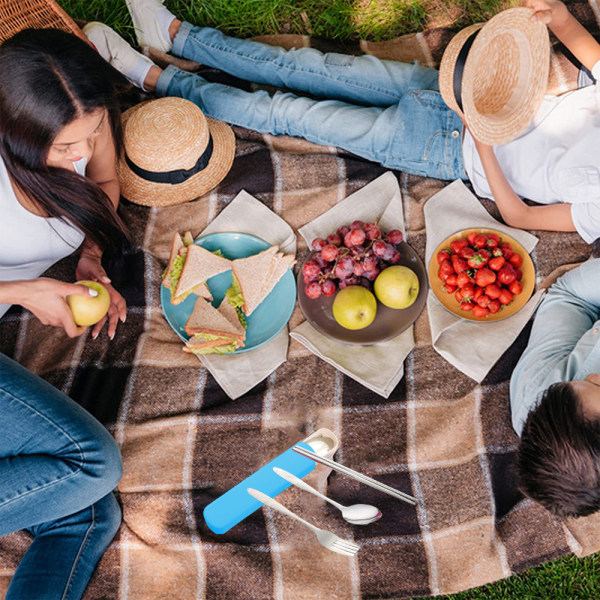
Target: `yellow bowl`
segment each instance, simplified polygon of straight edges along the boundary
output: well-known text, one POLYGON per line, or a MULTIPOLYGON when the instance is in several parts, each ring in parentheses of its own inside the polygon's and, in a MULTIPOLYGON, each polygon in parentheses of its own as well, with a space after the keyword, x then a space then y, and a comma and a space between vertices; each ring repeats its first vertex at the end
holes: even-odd
POLYGON ((430 286, 436 297, 444 307, 453 314, 467 320, 479 322, 487 322, 498 321, 510 317, 520 310, 528 301, 535 287, 535 269, 530 256, 521 244, 507 234, 496 230, 483 228, 472 228, 459 231, 445 239, 435 250, 429 263, 428 271, 430 286), (469 312, 461 310, 454 293, 447 293, 443 288, 444 282, 440 280, 437 274, 439 269, 437 253, 445 249, 449 249, 452 242, 461 238, 466 238, 471 232, 475 232, 487 235, 494 233, 500 237, 502 242, 509 242, 513 250, 521 255, 523 259, 521 268, 523 276, 520 282, 523 287, 522 293, 516 296, 510 304, 502 306, 496 314, 489 313, 485 318, 476 318, 469 312))

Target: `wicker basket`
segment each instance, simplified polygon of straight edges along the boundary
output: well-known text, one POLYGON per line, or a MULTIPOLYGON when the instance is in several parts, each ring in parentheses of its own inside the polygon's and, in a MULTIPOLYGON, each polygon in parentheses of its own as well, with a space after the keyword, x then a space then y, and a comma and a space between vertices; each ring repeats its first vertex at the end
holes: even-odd
POLYGON ((89 41, 78 26, 54 0, 0 0, 0 43, 9 38, 19 31, 26 28, 52 28, 61 29, 76 35, 89 44, 89 41))

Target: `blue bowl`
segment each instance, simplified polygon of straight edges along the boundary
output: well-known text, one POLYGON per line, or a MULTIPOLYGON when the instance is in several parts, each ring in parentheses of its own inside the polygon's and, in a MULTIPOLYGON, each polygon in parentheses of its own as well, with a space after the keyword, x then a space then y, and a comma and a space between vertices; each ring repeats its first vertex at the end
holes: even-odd
MULTIPOLYGON (((290 319, 295 305, 296 295, 295 278, 290 268, 284 275, 265 299, 247 319, 247 328, 245 345, 230 354, 237 354, 258 348, 272 339, 281 331, 290 319)), ((225 232, 211 234, 197 239, 194 243, 210 251, 220 250, 227 259, 242 258, 256 254, 268 248, 271 244, 260 238, 244 233, 225 232)), ((171 293, 166 287, 161 285, 160 297, 162 309, 167 321, 171 327, 184 342, 190 337, 185 331, 185 325, 199 296, 193 294, 180 304, 174 306, 170 301, 171 293)), ((218 307, 232 283, 232 271, 228 270, 207 280, 208 287, 213 297, 212 305, 218 307)))

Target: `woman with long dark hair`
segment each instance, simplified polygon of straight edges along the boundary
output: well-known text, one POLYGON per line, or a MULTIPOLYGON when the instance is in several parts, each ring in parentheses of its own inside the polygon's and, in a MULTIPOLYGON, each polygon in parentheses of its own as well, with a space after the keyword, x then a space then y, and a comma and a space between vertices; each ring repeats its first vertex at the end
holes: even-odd
MULTIPOLYGON (((119 319, 125 321, 125 300, 111 285, 102 265, 102 256, 119 253, 126 241, 125 228, 116 211, 119 195, 115 165, 121 141, 120 118, 117 91, 126 81, 85 43, 74 36, 55 30, 24 30, 0 46, 0 318, 12 303, 28 308, 41 322, 62 327, 70 337, 83 333, 75 324, 65 300, 68 294, 89 294, 86 287, 39 276, 52 264, 81 248, 75 277, 100 281, 109 289, 111 304, 108 316, 108 335, 112 339, 119 319)), ((112 492, 123 472, 118 446, 106 429, 79 405, 13 360, 0 356, 0 535, 27 528, 34 539, 11 580, 6 599, 80 599, 96 565, 118 529, 121 518, 120 508, 112 492)), ((103 325, 102 321, 91 330, 95 337, 103 325)))
MULTIPOLYGON (((115 166, 121 143, 120 113, 116 89, 126 80, 101 59, 93 49, 75 37, 56 30, 25 30, 4 43, 0 49, 0 186, 2 196, 0 212, 0 316, 13 304, 22 304, 44 323, 63 327, 69 336, 81 335, 83 329, 76 327, 65 300, 68 294, 89 294, 86 288, 39 277, 50 265, 82 247, 76 278, 98 280, 108 287, 112 299, 108 317, 108 335, 114 337, 118 319, 125 320, 125 300, 112 286, 101 264, 102 254, 118 252, 126 240, 124 225, 116 213, 119 197, 119 188, 115 166)), ((102 321, 92 329, 95 337, 103 325, 102 321)))

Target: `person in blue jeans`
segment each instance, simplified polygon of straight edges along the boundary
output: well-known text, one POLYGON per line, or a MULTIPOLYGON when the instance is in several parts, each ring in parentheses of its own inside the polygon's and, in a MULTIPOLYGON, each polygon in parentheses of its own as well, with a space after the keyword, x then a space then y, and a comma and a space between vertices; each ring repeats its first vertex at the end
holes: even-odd
MULTIPOLYGON (((252 82, 277 86, 312 95, 306 97, 289 92, 243 91, 230 86, 209 82, 197 75, 169 66, 163 71, 102 23, 90 23, 83 30, 103 57, 138 86, 162 96, 179 96, 194 102, 210 117, 265 133, 298 136, 319 144, 336 146, 387 167, 413 174, 447 180, 468 179, 479 196, 494 199, 506 223, 517 228, 558 231, 577 231, 588 244, 600 236, 600 156, 596 147, 600 129, 600 120, 596 118, 600 85, 591 85, 560 96, 546 96, 530 128, 514 141, 493 147, 475 140, 459 116, 446 106, 439 92, 437 71, 418 65, 382 60, 372 56, 350 56, 333 53, 324 54, 310 48, 286 50, 251 41, 227 37, 215 29, 197 27, 179 20, 163 6, 163 0, 127 0, 139 44, 156 48, 213 67, 252 82), (539 203, 533 206, 523 201, 524 197, 539 203)), ((600 80, 600 46, 559 0, 523 0, 532 11, 532 19, 543 22, 587 69, 600 80)))
POLYGON ((537 311, 527 347, 512 374, 510 386, 510 397, 513 427, 521 437, 518 454, 518 469, 521 487, 526 494, 539 502, 559 517, 575 517, 588 515, 600 509, 600 259, 593 258, 563 275, 549 290, 537 311))
POLYGON ((121 521, 121 510, 112 492, 121 477, 122 467, 119 449, 109 432, 89 413, 54 387, 4 355, 0 354, 0 422, 2 429, 0 440, 0 536, 24 529, 32 534, 33 540, 12 578, 5 600, 75 600, 81 598, 96 565, 117 531, 121 521))

